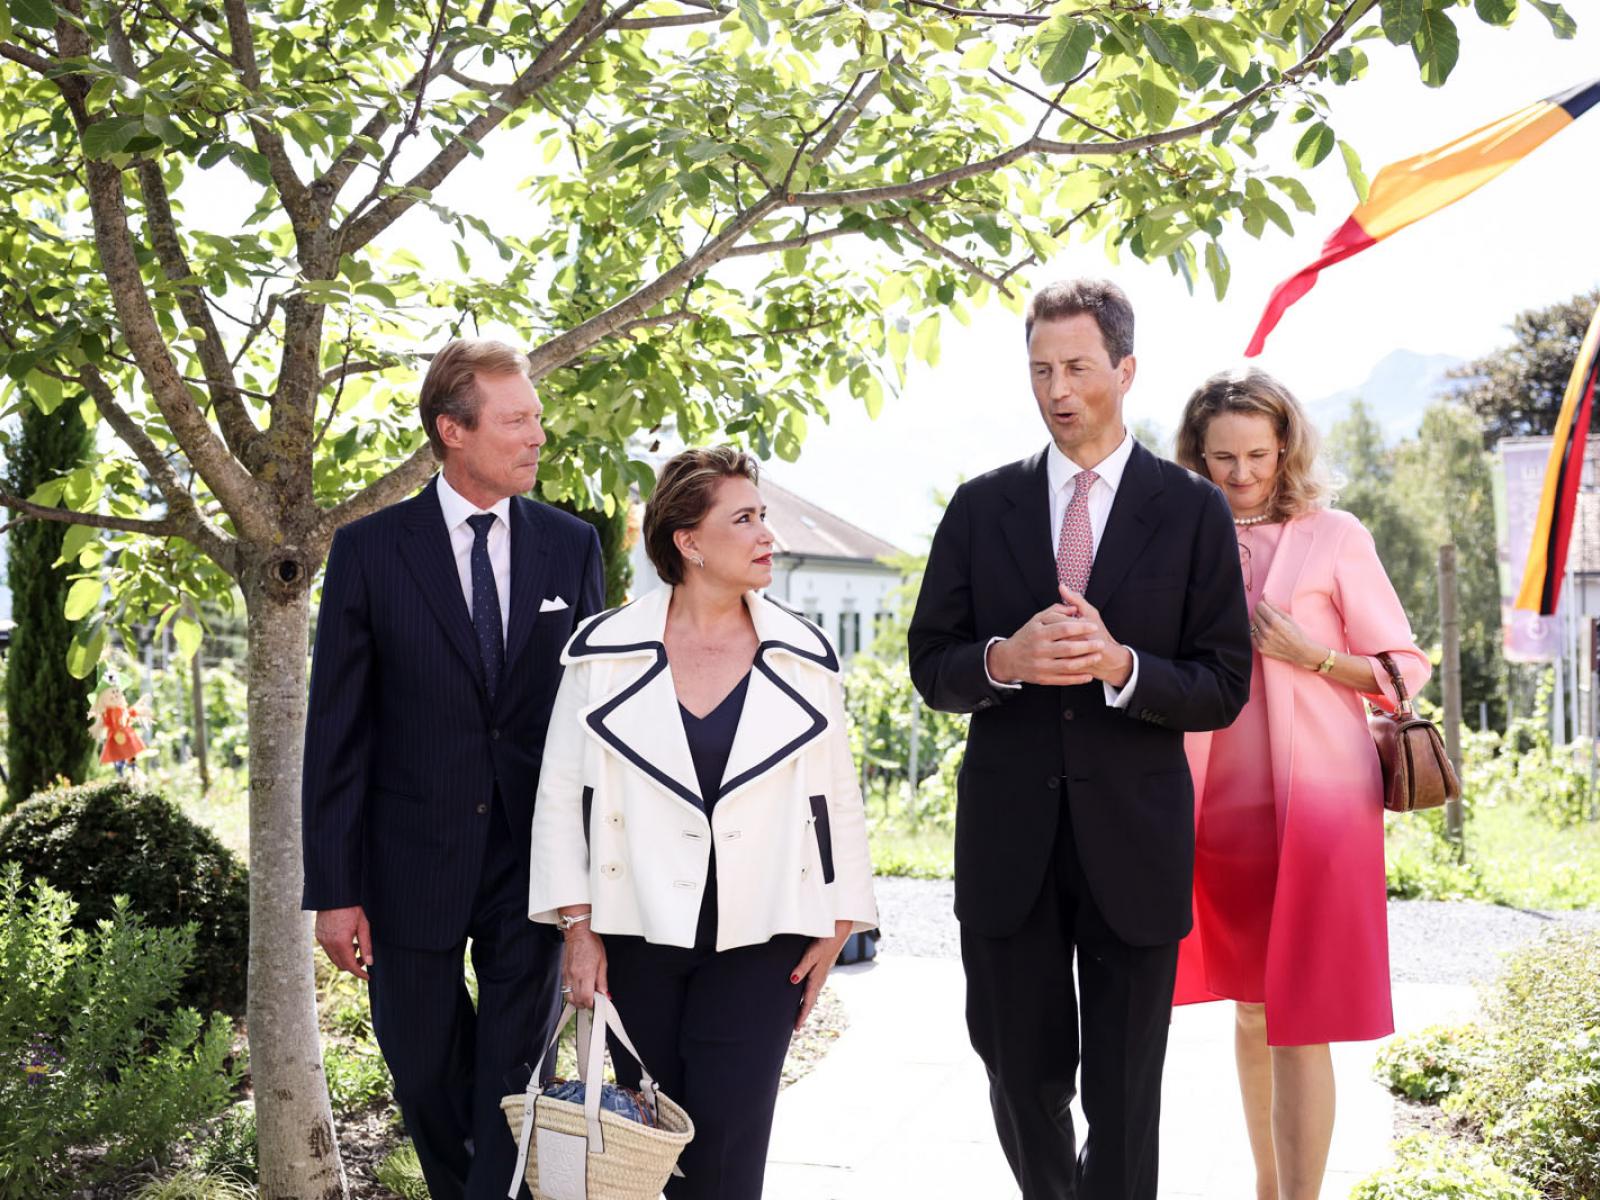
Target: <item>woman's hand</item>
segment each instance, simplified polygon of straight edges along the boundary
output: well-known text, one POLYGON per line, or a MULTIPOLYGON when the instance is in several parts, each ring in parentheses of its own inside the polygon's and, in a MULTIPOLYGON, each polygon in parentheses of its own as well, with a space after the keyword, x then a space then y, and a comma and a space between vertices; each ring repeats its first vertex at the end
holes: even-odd
POLYGON ((574 926, 564 936, 563 972, 565 999, 580 1008, 593 1008, 595 992, 609 996, 605 948, 601 937, 593 932, 586 922, 574 926))
POLYGON ((1315 669, 1327 656, 1327 648, 1318 646, 1309 640, 1289 614, 1263 598, 1258 602, 1251 623, 1251 639, 1262 655, 1308 669, 1315 669))
POLYGON ((852 921, 836 920, 836 932, 832 938, 819 938, 812 941, 791 976, 791 984, 804 984, 803 1000, 795 1025, 796 1031, 802 1027, 813 1008, 829 973, 853 928, 852 921))

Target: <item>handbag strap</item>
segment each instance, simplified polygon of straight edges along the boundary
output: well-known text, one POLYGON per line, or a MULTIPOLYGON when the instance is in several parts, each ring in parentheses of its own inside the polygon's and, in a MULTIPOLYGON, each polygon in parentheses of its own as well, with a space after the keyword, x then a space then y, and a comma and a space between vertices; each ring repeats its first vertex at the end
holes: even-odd
POLYGON ((1390 652, 1381 652, 1375 656, 1385 669, 1393 683, 1399 702, 1397 710, 1398 715, 1409 718, 1415 715, 1405 682, 1390 652))
MULTIPOLYGON (((605 1027, 616 1037, 618 1043, 639 1065, 641 1072, 641 1092, 653 1122, 659 1119, 657 1102, 660 1088, 624 1028, 615 1004, 597 991, 594 1013, 601 1016, 605 1027)), ((591 1036, 589 1032, 590 1010, 578 1010, 578 1043, 579 1073, 587 1083, 591 1036)))
POLYGON ((516 1200, 523 1183, 527 1160, 532 1142, 537 1102, 540 1095, 545 1062, 553 1054, 562 1032, 578 1011, 572 1003, 567 1002, 549 1040, 531 1074, 525 1089, 523 1118, 518 1140, 518 1151, 515 1168, 507 1195, 509 1200, 516 1200))

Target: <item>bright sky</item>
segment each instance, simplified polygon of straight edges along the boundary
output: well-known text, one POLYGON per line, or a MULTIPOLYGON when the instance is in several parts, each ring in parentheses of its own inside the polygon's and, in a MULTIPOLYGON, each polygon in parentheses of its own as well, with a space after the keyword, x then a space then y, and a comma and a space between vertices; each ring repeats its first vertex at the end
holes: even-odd
MULTIPOLYGON (((1600 227, 1594 198, 1600 190, 1600 111, 1593 111, 1473 196, 1324 273, 1315 289, 1288 312, 1257 362, 1309 401, 1363 382, 1380 359, 1397 348, 1470 358, 1501 345, 1514 313, 1560 300, 1600 282, 1600 227)), ((993 302, 967 327, 945 320, 940 367, 913 369, 906 388, 874 422, 847 395, 834 399, 831 424, 812 421, 801 462, 770 469, 784 484, 906 549, 920 549, 938 517, 930 493, 1039 449, 1045 436, 1028 385, 1020 321, 993 302)), ((1298 233, 1291 239, 1272 227, 1260 243, 1233 226, 1223 240, 1233 266, 1231 290, 1220 304, 1206 282, 1192 296, 1167 268, 1128 261, 1112 270, 1097 243, 1077 247, 1034 275, 1034 283, 1077 274, 1110 275, 1127 290, 1136 309, 1139 373, 1125 411, 1130 424, 1149 419, 1170 432, 1191 389, 1209 373, 1238 364, 1272 287, 1316 257, 1323 242, 1357 202, 1336 152, 1306 181, 1318 206, 1315 214, 1290 213, 1298 233)), ((1460 64, 1443 90, 1422 87, 1411 51, 1376 40, 1363 43, 1374 61, 1368 77, 1345 89, 1330 89, 1334 129, 1359 150, 1369 178, 1384 164, 1433 148, 1539 99, 1600 75, 1600 22, 1590 3, 1567 6, 1581 23, 1576 39, 1556 42, 1543 19, 1527 7, 1510 30, 1493 29, 1458 9, 1463 44, 1460 64)))

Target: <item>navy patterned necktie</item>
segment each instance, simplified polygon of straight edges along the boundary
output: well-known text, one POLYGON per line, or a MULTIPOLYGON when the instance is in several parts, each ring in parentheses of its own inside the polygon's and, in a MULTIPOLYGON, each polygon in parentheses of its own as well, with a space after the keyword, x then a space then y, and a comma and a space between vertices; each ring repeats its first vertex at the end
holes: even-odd
POLYGON ((488 550, 488 534, 496 518, 494 514, 477 514, 466 519, 474 532, 474 542, 471 553, 472 615, 484 671, 485 686, 490 700, 494 699, 504 664, 505 646, 499 598, 488 550))

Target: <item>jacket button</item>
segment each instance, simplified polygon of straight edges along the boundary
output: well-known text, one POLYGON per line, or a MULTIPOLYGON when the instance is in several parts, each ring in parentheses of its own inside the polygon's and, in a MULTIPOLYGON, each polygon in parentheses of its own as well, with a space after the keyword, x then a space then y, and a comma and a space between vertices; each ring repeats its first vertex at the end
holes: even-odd
POLYGON ((1063 710, 1062 715, 1062 720, 1070 722, 1075 718, 1075 713, 1073 709, 1068 708, 1063 710))
POLYGON ((501 733, 498 727, 490 730, 490 736, 492 740, 500 740, 501 733))
POLYGON ((623 865, 616 863, 608 863, 601 866, 601 873, 603 877, 610 879, 615 879, 620 878, 623 873, 623 865))
POLYGON ((800 874, 801 881, 805 881, 808 877, 809 873, 809 867, 802 867, 800 874))
POLYGON ((476 807, 476 812, 481 815, 486 814, 489 810, 489 805, 485 803, 479 803, 476 807))
POLYGON ((1048 789, 1054 790, 1058 788, 1059 784, 1059 778, 1055 776, 1052 776, 1047 779, 1046 785, 1048 789))
POLYGON ((615 828, 621 830, 624 826, 624 818, 622 813, 618 812, 609 813, 606 819, 608 824, 615 828))

